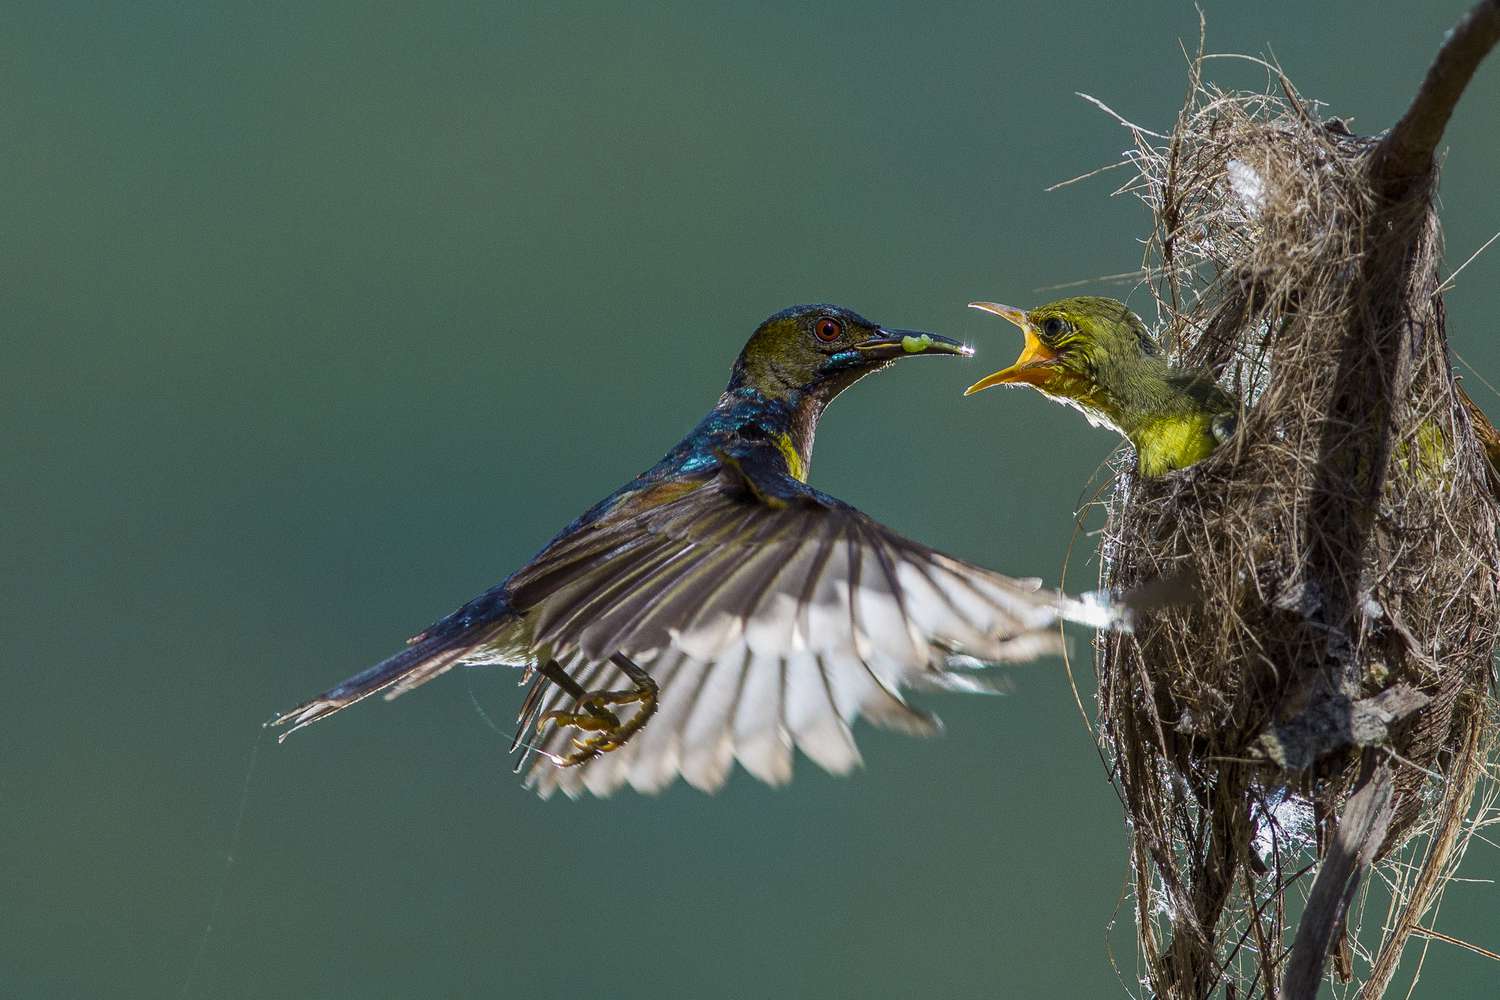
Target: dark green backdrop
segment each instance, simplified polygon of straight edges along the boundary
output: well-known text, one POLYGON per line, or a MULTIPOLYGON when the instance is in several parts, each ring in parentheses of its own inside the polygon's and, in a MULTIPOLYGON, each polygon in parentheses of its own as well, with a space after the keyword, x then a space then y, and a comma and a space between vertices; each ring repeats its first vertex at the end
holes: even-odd
MULTIPOLYGON (((1190 4, 729 6, 669 5, 54 3, 9 5, 0 21, 0 298, 3 308, 4 693, 0 705, 0 996, 208 996, 834 997, 1122 996, 1135 980, 1121 817, 1056 660, 1019 671, 1006 699, 937 699, 948 733, 929 743, 862 729, 866 769, 837 781, 801 761, 792 787, 773 792, 739 774, 718 798, 677 787, 659 799, 540 803, 515 784, 504 749, 519 694, 501 673, 455 674, 394 705, 371 703, 278 747, 259 736, 261 720, 370 661, 515 566, 573 514, 657 457, 714 399, 745 336, 763 316, 789 303, 832 299, 882 321, 973 338, 979 360, 906 366, 841 400, 820 434, 814 481, 923 540, 1015 573, 1057 578, 1081 487, 1114 442, 1031 393, 958 397, 966 382, 1014 357, 1014 331, 963 308, 976 296, 1035 304, 1044 286, 1133 268, 1146 215, 1104 179, 1045 196, 1043 186, 1113 160, 1128 136, 1073 92, 1096 93, 1142 124, 1168 125, 1185 89, 1178 39, 1197 36, 1190 4), (232 866, 226 852, 257 746, 232 866)), ((1368 132, 1392 122, 1463 2, 1404 4, 1207 3, 1211 47, 1275 53, 1302 89, 1368 132)), ((1454 265, 1498 228, 1500 66, 1486 65, 1455 119, 1442 192, 1454 265)), ((1449 299, 1454 346, 1493 378, 1499 373, 1500 249, 1469 269, 1449 299)), ((1421 980, 1429 997, 1476 996, 1495 986, 1496 964, 1435 944, 1421 980)), ((1500 890, 1464 883, 1450 890, 1436 926, 1496 948, 1500 890)), ((1468 874, 1493 875, 1498 854, 1479 844, 1468 874)), ((1261 85, 1244 67, 1221 63, 1227 83, 1261 85)))

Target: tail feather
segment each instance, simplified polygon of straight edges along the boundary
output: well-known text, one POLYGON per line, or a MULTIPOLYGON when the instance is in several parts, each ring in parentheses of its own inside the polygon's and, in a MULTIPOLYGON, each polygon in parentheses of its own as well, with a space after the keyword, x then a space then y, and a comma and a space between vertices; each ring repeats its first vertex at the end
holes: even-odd
POLYGON ((505 601, 489 600, 490 595, 485 595, 432 626, 411 640, 405 649, 351 677, 266 723, 268 727, 290 726, 277 739, 282 742, 295 731, 334 714, 374 694, 384 691, 387 699, 393 698, 437 677, 490 642, 516 620, 505 601))
POLYGON ((449 638, 426 639, 363 671, 271 720, 267 725, 273 727, 287 725, 291 727, 277 737, 279 743, 296 731, 329 716, 414 675, 420 675, 420 679, 402 686, 407 689, 432 678, 447 670, 474 646, 468 642, 455 643, 449 638))

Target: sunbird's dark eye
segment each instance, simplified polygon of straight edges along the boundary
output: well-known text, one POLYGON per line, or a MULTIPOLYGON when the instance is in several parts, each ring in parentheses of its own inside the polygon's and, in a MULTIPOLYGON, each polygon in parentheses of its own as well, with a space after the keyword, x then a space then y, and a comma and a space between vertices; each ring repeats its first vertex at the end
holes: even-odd
POLYGON ((1066 321, 1056 317, 1050 317, 1042 323, 1042 331, 1045 336, 1049 338, 1055 338, 1062 335, 1068 328, 1066 321))
POLYGON ((843 332, 843 326, 840 321, 832 317, 825 316, 817 320, 814 331, 817 338, 821 341, 827 343, 837 340, 843 332))

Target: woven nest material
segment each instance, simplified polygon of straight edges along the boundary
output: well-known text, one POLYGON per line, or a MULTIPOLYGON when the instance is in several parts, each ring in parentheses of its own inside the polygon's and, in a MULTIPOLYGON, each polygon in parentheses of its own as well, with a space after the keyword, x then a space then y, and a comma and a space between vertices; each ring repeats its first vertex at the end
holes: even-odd
POLYGON ((1104 637, 1098 650, 1100 736, 1126 809, 1132 840, 1142 980, 1155 995, 1177 997, 1275 995, 1302 901, 1358 784, 1382 767, 1390 788, 1372 861, 1387 868, 1391 910, 1362 928, 1357 911, 1333 931, 1333 981, 1378 997, 1473 830, 1463 823, 1493 744, 1491 666, 1500 623, 1500 550, 1486 464, 1451 371, 1438 274, 1441 245, 1430 174, 1394 200, 1370 181, 1376 142, 1354 136, 1338 119, 1315 121, 1293 94, 1224 92, 1201 81, 1199 56, 1186 105, 1169 136, 1134 127, 1133 191, 1153 212, 1145 272, 1159 308, 1165 344, 1183 364, 1212 369, 1243 402, 1237 433, 1211 457, 1183 472, 1143 481, 1124 460, 1117 470, 1103 544, 1102 583, 1118 592, 1170 580, 1193 595, 1145 614, 1133 635, 1104 637))

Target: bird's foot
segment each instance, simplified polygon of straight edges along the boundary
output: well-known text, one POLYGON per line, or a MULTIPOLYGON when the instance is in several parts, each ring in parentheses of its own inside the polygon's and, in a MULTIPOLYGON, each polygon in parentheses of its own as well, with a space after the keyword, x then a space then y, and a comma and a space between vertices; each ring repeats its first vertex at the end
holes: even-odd
POLYGON ((580 692, 575 698, 577 710, 553 710, 545 713, 538 719, 537 728, 539 733, 549 725, 574 728, 594 735, 571 739, 575 750, 559 759, 559 766, 571 767, 621 747, 644 726, 655 713, 658 707, 657 686, 653 678, 618 654, 614 659, 632 681, 632 689, 580 692), (637 709, 623 721, 611 708, 637 704, 637 709), (630 664, 628 670, 620 660, 630 664))

